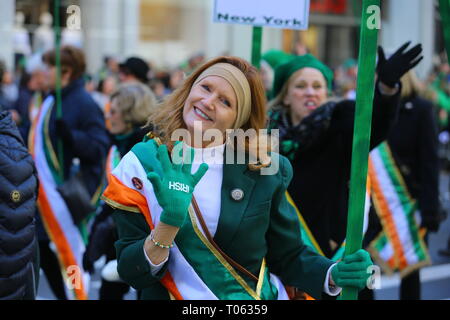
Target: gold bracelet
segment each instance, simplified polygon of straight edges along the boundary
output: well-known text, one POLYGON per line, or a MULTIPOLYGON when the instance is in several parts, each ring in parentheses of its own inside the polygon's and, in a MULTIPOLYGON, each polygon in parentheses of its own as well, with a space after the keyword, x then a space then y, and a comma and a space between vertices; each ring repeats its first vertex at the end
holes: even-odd
POLYGON ((169 245, 166 245, 162 244, 154 239, 154 236, 153 231, 155 230, 152 230, 150 234, 150 240, 153 242, 154 246, 161 247, 159 248, 169 249, 173 247, 174 246, 173 243, 169 245))

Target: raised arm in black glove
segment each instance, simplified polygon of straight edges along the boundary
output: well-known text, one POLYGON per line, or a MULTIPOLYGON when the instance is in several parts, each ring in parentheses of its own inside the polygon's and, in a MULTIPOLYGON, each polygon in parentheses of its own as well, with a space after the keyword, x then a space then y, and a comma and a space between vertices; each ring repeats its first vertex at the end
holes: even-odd
POLYGON ((424 58, 421 56, 422 50, 422 45, 418 44, 411 49, 405 52, 406 48, 410 45, 410 41, 403 45, 388 59, 386 59, 384 51, 380 45, 378 48, 378 58, 377 71, 378 77, 382 83, 389 87, 394 88, 396 84, 400 81, 401 77, 416 66, 424 58))

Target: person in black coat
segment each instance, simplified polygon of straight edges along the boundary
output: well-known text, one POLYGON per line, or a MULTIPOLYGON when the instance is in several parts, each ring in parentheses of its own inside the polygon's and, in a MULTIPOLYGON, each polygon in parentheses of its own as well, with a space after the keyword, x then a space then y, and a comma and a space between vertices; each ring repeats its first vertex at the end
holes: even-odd
POLYGON ((441 218, 439 198, 439 169, 438 146, 438 127, 433 110, 433 106, 431 102, 420 97, 420 85, 414 73, 411 71, 402 78, 402 83, 403 87, 401 101, 401 105, 398 119, 388 138, 388 142, 394 155, 400 166, 400 170, 410 192, 412 197, 418 201, 418 208, 421 214, 421 226, 432 232, 437 232, 441 218))
POLYGON ((26 148, 19 132, 8 110, 3 112, 0 106, 0 299, 14 300, 35 299, 39 277, 39 260, 35 230, 35 206, 38 188, 37 176, 33 160, 26 148))
MULTIPOLYGON (((111 110, 105 115, 110 124, 109 131, 112 143, 108 158, 108 162, 106 169, 108 174, 123 156, 128 153, 135 144, 141 142, 146 134, 151 130, 151 127, 144 127, 151 112, 156 106, 156 98, 152 91, 145 85, 136 81, 123 84, 111 95, 111 110)), ((113 209, 109 205, 104 204, 101 211, 96 217, 91 229, 88 246, 84 255, 83 260, 84 268, 94 273, 94 262, 103 256, 106 256, 106 264, 102 274, 102 283, 99 294, 99 300, 121 300, 125 294, 129 291, 130 286, 119 279, 116 269, 116 253, 114 244, 118 239, 115 223, 112 218, 113 209)))
MULTIPOLYGON (((443 218, 439 198, 439 172, 440 168, 438 154, 438 126, 433 109, 432 103, 420 96, 423 87, 412 70, 401 78, 402 88, 400 107, 398 119, 388 136, 387 141, 393 156, 405 182, 411 197, 417 202, 421 220, 420 227, 425 229, 429 232, 437 232, 443 218)), ((421 296, 420 273, 417 269, 402 279, 400 289, 400 300, 419 300, 421 296)), ((364 240, 366 246, 378 235, 382 228, 375 212, 371 212, 371 217, 368 231, 364 240)), ((363 293, 365 298, 372 298, 369 293, 363 293)))
MULTIPOLYGON (((280 153, 288 157, 293 165, 294 175, 288 190, 295 203, 325 256, 331 258, 344 240, 346 235, 351 159, 355 106, 355 101, 327 102, 328 94, 331 90, 333 74, 330 69, 311 55, 303 55, 295 58, 275 69, 274 92, 275 99, 271 101, 271 119, 270 128, 280 129, 280 153)), ((375 85, 370 148, 374 148, 385 139, 396 118, 401 87, 399 82, 402 75, 419 62, 422 49, 420 44, 405 53, 408 44, 403 45, 390 59, 386 60, 381 49, 378 65, 378 80, 375 85)))
MULTIPOLYGON (((86 68, 85 55, 80 49, 70 46, 63 46, 60 53, 61 61, 61 117, 57 116, 57 108, 56 103, 51 110, 45 129, 48 134, 55 155, 60 155, 62 150, 63 182, 67 181, 77 172, 81 173, 84 185, 90 198, 100 193, 104 164, 110 143, 105 124, 103 113, 84 87, 84 81, 82 77, 86 68)), ((50 241, 46 231, 43 226, 42 215, 38 215, 39 237, 39 242, 41 254, 41 266, 46 275, 52 290, 58 299, 67 299, 60 265, 54 251, 49 247, 50 241)), ((42 60, 47 66, 47 86, 51 90, 47 98, 51 96, 56 97, 56 52, 52 50, 44 54, 42 60)))

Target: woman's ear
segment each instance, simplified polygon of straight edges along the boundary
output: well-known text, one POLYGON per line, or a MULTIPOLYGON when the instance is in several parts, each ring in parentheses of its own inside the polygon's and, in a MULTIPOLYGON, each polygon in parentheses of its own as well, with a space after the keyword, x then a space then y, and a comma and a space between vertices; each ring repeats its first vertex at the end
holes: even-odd
POLYGON ((61 81, 66 84, 70 82, 72 74, 72 69, 70 68, 65 68, 61 73, 61 81))

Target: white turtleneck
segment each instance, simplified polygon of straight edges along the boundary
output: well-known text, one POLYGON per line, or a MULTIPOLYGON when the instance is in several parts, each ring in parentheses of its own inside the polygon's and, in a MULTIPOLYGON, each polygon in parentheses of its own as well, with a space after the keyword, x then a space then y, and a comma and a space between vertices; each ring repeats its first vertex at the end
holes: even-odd
POLYGON ((194 194, 207 227, 213 237, 217 229, 220 214, 221 202, 221 189, 223 177, 223 164, 225 144, 219 146, 207 148, 194 148, 194 161, 193 161, 191 173, 195 173, 202 162, 208 164, 208 169, 202 179, 199 181, 194 190, 194 194))

